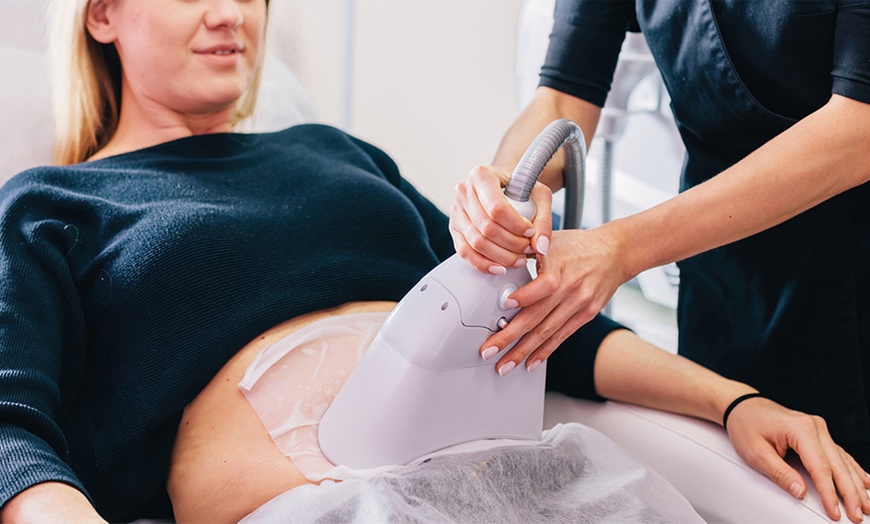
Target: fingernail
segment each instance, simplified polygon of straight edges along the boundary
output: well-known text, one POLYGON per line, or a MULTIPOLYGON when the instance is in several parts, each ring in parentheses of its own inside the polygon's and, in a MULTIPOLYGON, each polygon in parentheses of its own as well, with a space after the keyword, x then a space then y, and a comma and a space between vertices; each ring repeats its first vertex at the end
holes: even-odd
POLYGON ((523 252, 524 254, 529 255, 534 254, 535 252, 530 245, 526 247, 523 252))
POLYGON ((519 303, 514 299, 509 298, 505 300, 504 305, 506 308, 511 309, 517 308, 519 307, 519 303))
POLYGON ((856 508, 855 516, 856 515, 857 515, 859 519, 859 521, 863 521, 863 511, 861 507, 860 506, 856 508))
POLYGON ((540 360, 534 360, 534 361, 530 363, 527 367, 528 372, 530 372, 530 373, 534 371, 541 365, 542 361, 540 360))
POLYGON ((493 346, 486 348, 481 354, 481 355, 484 360, 488 360, 494 356, 499 352, 499 348, 495 346, 493 346))
POLYGON ((498 369, 498 373, 502 376, 506 375, 513 370, 516 366, 516 365, 513 361, 509 361, 498 369))
POLYGON ((506 273, 506 268, 502 266, 498 265, 493 265, 488 268, 489 273, 499 276, 507 274, 506 273))
POLYGON ((799 483, 798 482, 794 482, 789 486, 788 490, 790 494, 796 498, 800 498, 801 494, 801 487, 799 483))
POLYGON ((548 254, 549 244, 549 238, 542 236, 537 239, 536 249, 538 253, 545 256, 548 254))
POLYGON ((532 238, 530 237, 534 236, 535 230, 533 229, 527 229, 523 234, 523 236, 527 238, 532 238))
POLYGON ((526 264, 526 259, 524 258, 520 258, 515 262, 514 267, 516 268, 520 268, 525 266, 526 264))

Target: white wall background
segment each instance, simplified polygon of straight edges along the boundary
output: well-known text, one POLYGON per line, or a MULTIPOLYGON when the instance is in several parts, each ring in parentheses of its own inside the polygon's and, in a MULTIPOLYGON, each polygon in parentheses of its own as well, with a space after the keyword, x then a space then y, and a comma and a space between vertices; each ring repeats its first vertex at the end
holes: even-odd
POLYGON ((353 67, 349 113, 343 104, 343 82, 347 64, 345 50, 348 0, 272 0, 271 44, 279 55, 291 62, 302 83, 313 96, 323 121, 339 125, 349 124, 346 130, 386 150, 398 163, 404 175, 445 211, 450 207, 454 187, 475 165, 490 162, 502 135, 518 113, 514 81, 517 16, 522 0, 356 0, 351 58, 353 67))

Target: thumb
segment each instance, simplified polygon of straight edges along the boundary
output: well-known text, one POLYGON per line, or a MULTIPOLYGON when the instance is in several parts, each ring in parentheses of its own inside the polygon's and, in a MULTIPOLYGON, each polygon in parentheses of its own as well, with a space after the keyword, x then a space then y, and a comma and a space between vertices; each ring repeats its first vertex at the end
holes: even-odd
POLYGON ((535 233, 531 240, 531 246, 538 254, 547 255, 549 248, 552 232, 552 192, 545 184, 537 183, 533 188, 530 195, 535 204, 536 208, 535 215, 532 221, 535 233))

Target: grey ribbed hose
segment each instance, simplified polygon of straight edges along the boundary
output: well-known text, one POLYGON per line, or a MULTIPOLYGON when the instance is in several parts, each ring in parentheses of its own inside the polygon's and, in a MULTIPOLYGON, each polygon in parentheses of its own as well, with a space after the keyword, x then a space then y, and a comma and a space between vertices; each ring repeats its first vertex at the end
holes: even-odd
POLYGON ((603 139, 601 146, 600 173, 601 203, 601 224, 609 222, 612 216, 612 200, 611 196, 614 165, 614 140, 603 139))
POLYGON ((546 165, 560 148, 566 146, 566 154, 564 170, 564 186, 566 191, 564 224, 562 229, 579 229, 581 224, 585 178, 585 167, 586 145, 583 133, 578 125, 568 119, 559 119, 548 125, 534 140, 526 150, 512 174, 504 191, 508 198, 520 202, 528 201, 532 189, 546 165))

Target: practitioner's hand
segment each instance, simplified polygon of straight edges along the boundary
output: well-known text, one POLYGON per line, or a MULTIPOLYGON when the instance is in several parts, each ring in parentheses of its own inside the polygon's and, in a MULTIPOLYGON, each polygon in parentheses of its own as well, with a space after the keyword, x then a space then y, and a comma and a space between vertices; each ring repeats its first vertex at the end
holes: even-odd
POLYGON ((861 522, 864 514, 870 514, 870 500, 866 491, 870 486, 870 478, 852 457, 833 441, 822 418, 788 409, 770 400, 760 397, 744 401, 735 408, 728 418, 728 434, 737 453, 749 464, 766 475, 779 486, 796 498, 801 499, 806 495, 807 487, 802 476, 782 459, 790 448, 798 454, 819 493, 828 516, 838 521, 841 516, 837 495, 843 500, 847 517, 854 522, 861 522))
POLYGON ((619 264, 620 257, 614 241, 610 237, 605 226, 590 230, 554 231, 549 256, 538 256, 538 276, 531 282, 510 295, 522 309, 506 328, 489 338, 480 349, 484 357, 494 354, 514 340, 524 337, 496 363, 496 369, 503 375, 518 366, 525 360, 527 368, 532 371, 554 351, 566 338, 596 315, 607 303, 620 285, 630 278, 619 264))
POLYGON ((551 211, 552 193, 545 185, 537 183, 531 193, 531 199, 536 205, 536 215, 531 221, 521 216, 508 202, 502 190, 510 176, 509 172, 490 166, 480 166, 471 171, 467 180, 457 185, 450 220, 450 229, 456 251, 465 261, 480 271, 495 274, 504 274, 504 268, 524 266, 527 256, 537 253, 546 254, 549 248, 552 225, 551 211))

